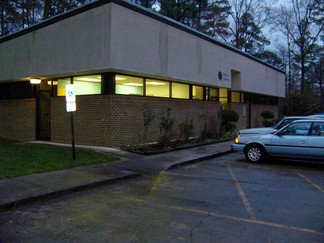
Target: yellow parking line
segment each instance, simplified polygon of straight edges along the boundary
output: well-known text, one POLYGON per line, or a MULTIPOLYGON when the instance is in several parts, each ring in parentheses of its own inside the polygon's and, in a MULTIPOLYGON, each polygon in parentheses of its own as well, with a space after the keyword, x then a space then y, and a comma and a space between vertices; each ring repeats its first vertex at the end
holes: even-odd
POLYGON ((324 235, 324 233, 319 232, 311 229, 295 227, 296 226, 289 226, 276 223, 273 223, 260 220, 242 218, 238 217, 231 216, 215 213, 199 210, 188 208, 181 207, 177 206, 169 206, 169 207, 177 210, 181 210, 199 214, 209 215, 210 216, 222 218, 230 220, 238 221, 255 224, 273 227, 280 228, 297 231, 305 233, 308 233, 320 235, 324 235))
POLYGON ((241 186, 235 174, 232 169, 228 164, 227 167, 227 168, 234 182, 245 207, 249 215, 251 220, 255 220, 256 218, 252 208, 241 186))
POLYGON ((149 194, 152 195, 154 195, 156 193, 157 189, 160 184, 162 180, 165 175, 165 172, 163 171, 161 171, 153 183, 153 185, 152 186, 149 194))
MULTIPOLYGON (((174 210, 176 210, 183 211, 193 213, 204 215, 207 215, 212 217, 221 218, 228 220, 254 224, 260 225, 277 228, 291 230, 310 234, 323 235, 324 237, 324 233, 314 230, 310 229, 291 226, 275 223, 259 220, 253 219, 243 218, 216 213, 197 209, 183 207, 179 206, 171 205, 161 205, 174 210)), ((151 203, 151 201, 149 201, 137 198, 123 197, 116 196, 115 198, 118 198, 122 200, 126 200, 129 202, 147 204, 151 203)))
POLYGON ((313 182, 308 178, 304 176, 304 175, 297 171, 294 171, 294 172, 308 183, 317 189, 321 192, 323 193, 324 191, 324 189, 323 189, 318 185, 313 182))

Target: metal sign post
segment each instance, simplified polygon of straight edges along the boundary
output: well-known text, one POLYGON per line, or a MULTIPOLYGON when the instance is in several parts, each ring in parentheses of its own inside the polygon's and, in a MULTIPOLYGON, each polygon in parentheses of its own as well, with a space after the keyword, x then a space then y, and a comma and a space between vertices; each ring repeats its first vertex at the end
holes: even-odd
POLYGON ((72 151, 73 161, 77 160, 76 159, 75 145, 74 130, 74 123, 73 116, 73 112, 71 112, 70 115, 71 124, 71 128, 72 144, 72 151))
POLYGON ((66 108, 67 112, 70 112, 71 129, 72 143, 72 147, 73 161, 77 160, 76 159, 75 146, 74 129, 74 125, 73 112, 77 111, 76 110, 76 103, 75 90, 75 86, 72 84, 68 85, 66 85, 66 108))

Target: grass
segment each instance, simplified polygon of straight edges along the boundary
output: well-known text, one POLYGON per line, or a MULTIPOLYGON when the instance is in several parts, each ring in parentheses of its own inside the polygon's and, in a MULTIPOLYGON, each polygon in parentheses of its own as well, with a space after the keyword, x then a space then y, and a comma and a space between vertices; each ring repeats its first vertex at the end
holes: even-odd
POLYGON ((8 178, 37 173, 59 170, 68 168, 109 162, 114 160, 118 160, 118 158, 88 150, 80 149, 76 149, 76 160, 73 162, 72 155, 72 149, 67 147, 61 147, 49 145, 29 144, 17 143, 10 141, 0 139, 0 179, 8 178))

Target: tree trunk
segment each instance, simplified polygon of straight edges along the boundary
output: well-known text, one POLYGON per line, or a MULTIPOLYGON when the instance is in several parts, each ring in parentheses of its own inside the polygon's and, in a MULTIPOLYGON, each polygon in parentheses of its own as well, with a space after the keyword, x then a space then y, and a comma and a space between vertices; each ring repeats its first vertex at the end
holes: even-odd
POLYGON ((44 7, 43 16, 43 20, 47 19, 51 17, 52 17, 51 8, 52 1, 50 0, 44 0, 44 7))

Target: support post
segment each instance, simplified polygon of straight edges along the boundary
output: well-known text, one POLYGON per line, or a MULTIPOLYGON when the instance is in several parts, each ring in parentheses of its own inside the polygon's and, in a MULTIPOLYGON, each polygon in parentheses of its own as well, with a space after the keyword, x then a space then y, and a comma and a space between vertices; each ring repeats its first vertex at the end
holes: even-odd
POLYGON ((77 160, 76 159, 75 146, 74 128, 74 125, 73 112, 70 112, 71 124, 71 131, 72 143, 72 147, 73 161, 77 160))

